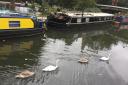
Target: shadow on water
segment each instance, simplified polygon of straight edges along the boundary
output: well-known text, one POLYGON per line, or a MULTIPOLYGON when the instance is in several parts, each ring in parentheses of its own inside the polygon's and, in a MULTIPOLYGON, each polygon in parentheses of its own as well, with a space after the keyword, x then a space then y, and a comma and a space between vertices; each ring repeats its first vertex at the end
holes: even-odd
POLYGON ((0 42, 0 85, 127 85, 128 81, 127 82, 128 75, 127 73, 128 69, 126 69, 127 65, 128 58, 126 57, 128 48, 127 45, 127 34, 128 36, 127 31, 123 31, 117 32, 113 31, 111 26, 106 24, 100 25, 95 25, 87 25, 84 27, 72 27, 74 28, 63 30, 65 29, 49 29, 46 33, 44 37, 42 36, 37 36, 15 39, 8 39, 0 42), (26 69, 35 72, 35 75, 29 78, 23 79, 16 79, 15 77, 16 73, 24 70, 26 69), (55 63, 58 58, 60 60, 58 64, 59 68, 56 70, 52 72, 43 72, 42 69, 47 66, 50 65, 55 65, 55 63), (101 57, 106 56, 110 53, 112 53, 109 63, 99 61, 100 56, 101 57), (90 63, 86 64, 82 64, 78 63, 78 60, 82 57, 87 57, 90 63), (120 54, 121 51, 124 54, 120 54))

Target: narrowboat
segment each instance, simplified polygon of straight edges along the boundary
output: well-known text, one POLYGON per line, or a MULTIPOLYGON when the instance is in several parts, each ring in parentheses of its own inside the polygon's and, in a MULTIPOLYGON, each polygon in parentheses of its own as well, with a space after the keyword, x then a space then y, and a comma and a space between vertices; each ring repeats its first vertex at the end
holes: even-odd
POLYGON ((15 37, 24 36, 28 36, 38 34, 44 32, 43 26, 43 22, 40 20, 39 20, 34 16, 29 16, 25 14, 23 14, 12 12, 9 12, 5 13, 0 13, 0 38, 3 37, 15 37))
POLYGON ((68 12, 64 14, 62 13, 56 13, 53 15, 54 14, 49 15, 46 22, 48 26, 50 26, 55 27, 53 26, 62 27, 76 25, 82 25, 94 23, 110 22, 113 21, 114 17, 114 15, 113 14, 105 13, 90 13, 92 12, 88 13, 90 12, 86 13, 88 12, 82 13, 79 12, 79 13, 68 12))

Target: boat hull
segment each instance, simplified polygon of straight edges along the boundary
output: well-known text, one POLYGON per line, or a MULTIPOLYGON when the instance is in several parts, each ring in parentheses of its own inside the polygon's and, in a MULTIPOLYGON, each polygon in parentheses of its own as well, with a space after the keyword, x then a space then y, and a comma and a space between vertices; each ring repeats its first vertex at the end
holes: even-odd
POLYGON ((46 22, 47 27, 51 27, 62 28, 67 27, 66 23, 61 23, 48 20, 46 22))
POLYGON ((86 28, 86 26, 90 26, 95 25, 93 26, 98 25, 107 24, 111 24, 112 22, 113 21, 100 22, 92 23, 94 22, 90 23, 92 22, 88 23, 83 23, 77 24, 79 23, 74 24, 66 23, 60 23, 51 21, 47 21, 46 23, 48 28, 53 29, 51 28, 62 29, 66 29, 67 27, 67 29, 71 28, 69 29, 74 28, 72 29, 78 28, 76 29, 80 28, 78 29, 82 28, 86 28))
POLYGON ((30 28, 26 29, 12 29, 0 30, 0 39, 6 38, 19 37, 30 36, 38 34, 43 34, 44 30, 42 28, 28 29, 30 28))

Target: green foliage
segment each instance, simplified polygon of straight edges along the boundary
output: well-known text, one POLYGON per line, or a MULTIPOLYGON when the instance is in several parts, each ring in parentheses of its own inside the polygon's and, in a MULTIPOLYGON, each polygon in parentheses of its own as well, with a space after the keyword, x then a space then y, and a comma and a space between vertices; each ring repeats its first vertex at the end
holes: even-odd
MULTIPOLYGON (((58 7, 60 7, 60 9, 67 9, 72 10, 76 10, 84 12, 84 11, 95 12, 99 12, 100 11, 97 7, 96 9, 96 4, 95 0, 54 0, 54 2, 52 3, 55 7, 55 5, 58 7)), ((50 6, 49 7, 49 2, 46 3, 45 1, 42 5, 42 8, 41 8, 43 12, 47 13, 45 11, 47 7, 47 11, 50 12, 51 11, 52 12, 56 11, 56 9, 50 6)))
POLYGON ((110 5, 112 4, 112 0, 97 0, 98 5, 99 4, 103 4, 110 5))
MULTIPOLYGON (((37 6, 39 7, 39 11, 47 14, 47 13, 51 12, 55 12, 57 9, 53 7, 56 6, 58 8, 63 9, 67 9, 74 10, 85 11, 83 10, 87 11, 91 10, 89 11, 94 11, 98 9, 89 9, 91 8, 95 8, 95 4, 96 4, 95 0, 16 0, 14 1, 18 2, 22 1, 20 2, 25 1, 23 2, 27 1, 32 3, 27 6, 32 7, 30 8, 35 9, 37 7, 36 3, 42 7, 37 6)), ((7 0, 3 0, 5 1, 7 0)))
POLYGON ((62 8, 71 9, 80 10, 84 10, 88 8, 95 8, 96 3, 95 0, 55 0, 56 2, 55 6, 56 5, 57 5, 62 8))
POLYGON ((73 8, 74 8, 74 7, 77 2, 77 0, 57 0, 56 3, 57 1, 56 5, 57 5, 64 8, 71 8, 69 9, 73 8))
POLYGON ((56 12, 57 10, 57 8, 52 7, 46 2, 42 3, 42 4, 39 10, 39 11, 43 13, 43 15, 46 15, 52 12, 56 12))
POLYGON ((87 8, 83 10, 86 12, 100 12, 102 11, 98 8, 87 8))
POLYGON ((76 5, 76 9, 81 10, 85 10, 87 8, 94 8, 96 4, 95 0, 78 0, 76 5))

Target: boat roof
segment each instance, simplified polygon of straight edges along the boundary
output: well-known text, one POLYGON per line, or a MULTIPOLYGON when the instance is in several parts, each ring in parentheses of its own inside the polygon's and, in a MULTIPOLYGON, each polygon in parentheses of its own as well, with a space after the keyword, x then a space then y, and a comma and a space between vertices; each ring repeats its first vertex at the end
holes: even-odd
MULTIPOLYGON (((99 13, 86 12, 84 12, 83 15, 83 17, 111 17, 115 15, 112 14, 99 12, 99 13)), ((66 13, 66 14, 71 17, 78 18, 82 17, 82 13, 73 13, 70 12, 66 13)))
POLYGON ((11 12, 8 10, 0 10, 0 14, 3 14, 11 12))
MULTIPOLYGON (((0 1, 0 4, 6 4, 4 5, 9 4, 12 2, 3 1, 0 1)), ((16 3, 15 1, 15 5, 18 6, 25 6, 25 4, 23 3, 16 3)))
POLYGON ((20 13, 14 11, 6 10, 0 10, 0 17, 11 17, 18 18, 16 17, 21 18, 19 17, 23 18, 32 17, 26 14, 20 13))

